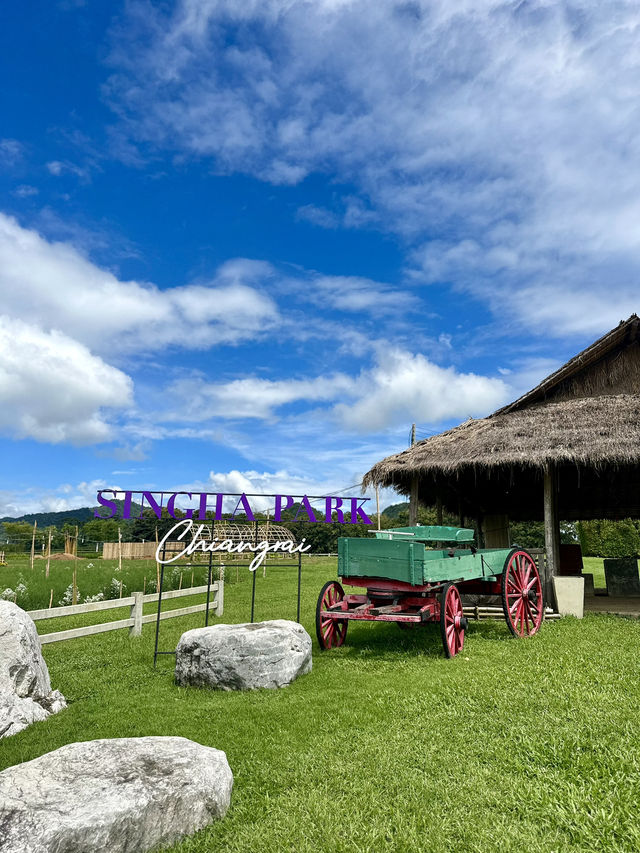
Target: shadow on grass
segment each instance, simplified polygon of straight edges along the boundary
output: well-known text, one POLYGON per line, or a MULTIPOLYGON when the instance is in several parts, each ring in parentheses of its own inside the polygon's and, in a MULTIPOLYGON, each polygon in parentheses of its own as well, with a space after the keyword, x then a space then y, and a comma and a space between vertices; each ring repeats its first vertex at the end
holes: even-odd
MULTIPOLYGON (((344 645, 339 649, 332 649, 321 652, 314 642, 314 653, 322 654, 323 657, 338 653, 342 657, 361 657, 366 654, 374 659, 381 659, 431 657, 445 657, 439 623, 428 623, 411 630, 401 630, 394 623, 350 624, 344 645)), ((465 636, 464 654, 468 650, 468 644, 477 639, 495 641, 505 641, 514 640, 503 621, 471 622, 465 636)))

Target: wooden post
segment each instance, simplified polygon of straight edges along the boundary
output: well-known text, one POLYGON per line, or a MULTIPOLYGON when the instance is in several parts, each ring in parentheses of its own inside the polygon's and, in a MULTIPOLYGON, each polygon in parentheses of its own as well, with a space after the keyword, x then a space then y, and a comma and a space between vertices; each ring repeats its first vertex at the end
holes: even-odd
POLYGON ((410 502, 409 511, 409 526, 416 526, 417 522, 418 500, 418 477, 414 475, 411 482, 410 502))
POLYGON ((376 501, 377 523, 377 528, 379 532, 381 529, 381 517, 380 512, 379 493, 379 489, 377 484, 375 487, 376 501))
POLYGON ((34 567, 35 545, 35 539, 37 527, 37 520, 35 520, 34 523, 32 538, 31 553, 30 561, 31 571, 34 567))
POLYGON ((50 596, 49 609, 53 608, 52 607, 53 595, 54 591, 52 588, 50 592, 50 596))
POLYGON ((217 585, 216 607, 215 611, 217 616, 222 616, 224 607, 224 581, 220 579, 217 585))
POLYGON ((118 527, 118 571, 121 571, 122 567, 122 536, 120 527, 118 527))
POLYGON ((438 494, 436 500, 436 522, 438 526, 443 526, 443 507, 442 498, 440 494, 438 494))
POLYGON ((48 540, 47 554, 46 573, 46 577, 48 578, 50 573, 50 569, 51 547, 52 535, 49 529, 48 540))
POLYGON ((546 569, 544 581, 544 593, 548 602, 553 596, 552 577, 559 575, 559 554, 560 536, 557 506, 557 475, 554 463, 549 463, 544 470, 544 515, 546 562, 546 569))
POLYGON ((134 637, 141 636, 142 632, 143 602, 143 593, 137 592, 133 592, 134 603, 131 607, 130 614, 130 618, 134 619, 134 623, 129 630, 129 636, 134 637))
MULTIPOLYGON (((414 526, 417 524, 418 502, 418 478, 414 474, 411 483, 409 515, 409 526, 414 526)), ((411 433, 411 446, 415 446, 415 432, 416 426, 413 422, 411 433)))
POLYGON ((547 562, 550 575, 557 575, 559 571, 559 522, 557 512, 557 491, 555 466, 551 464, 544 469, 544 509, 545 543, 547 555, 547 562))
POLYGON ((77 556, 78 545, 79 535, 79 528, 76 524, 75 533, 75 537, 73 549, 74 556, 77 556))
POLYGON ((509 516, 505 514, 489 514, 484 517, 484 548, 506 548, 510 546, 509 516))

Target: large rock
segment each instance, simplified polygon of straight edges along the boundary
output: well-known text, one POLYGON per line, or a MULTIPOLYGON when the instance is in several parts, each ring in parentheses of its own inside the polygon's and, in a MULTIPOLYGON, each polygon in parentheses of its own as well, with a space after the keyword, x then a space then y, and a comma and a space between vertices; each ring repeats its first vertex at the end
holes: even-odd
POLYGON ((33 619, 13 602, 0 600, 0 738, 17 733, 32 723, 42 720, 66 707, 65 698, 56 690, 52 692, 48 669, 42 656, 40 642, 33 619))
POLYGON ((168 845, 204 827, 214 819, 224 816, 229 806, 233 777, 224 752, 178 737, 142 737, 72 743, 31 761, 9 768, 0 774, 0 850, 4 853, 87 853, 92 850, 113 853, 140 853, 161 845, 168 845))
POLYGON ((284 687, 300 676, 312 670, 311 637, 299 623, 286 620, 273 620, 258 623, 230 625, 217 625, 188 631, 181 636, 177 649, 175 678, 179 685, 208 686, 225 690, 235 690, 284 687))

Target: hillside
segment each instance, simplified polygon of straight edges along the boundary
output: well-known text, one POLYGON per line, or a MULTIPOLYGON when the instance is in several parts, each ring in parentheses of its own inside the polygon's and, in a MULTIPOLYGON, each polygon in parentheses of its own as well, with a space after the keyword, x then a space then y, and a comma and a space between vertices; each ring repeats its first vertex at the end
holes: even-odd
MULTIPOLYGON (((12 517, 6 516, 0 519, 0 523, 5 522, 24 521, 32 524, 37 521, 38 528, 43 528, 51 525, 59 527, 68 522, 75 522, 81 524, 94 519, 94 511, 100 509, 103 513, 108 511, 104 508, 97 505, 93 508, 85 507, 56 512, 29 513, 16 517, 12 517)), ((141 508, 139 504, 131 503, 131 516, 139 515, 141 508)), ((115 501, 122 513, 123 501, 115 501)))
POLYGON ((382 512, 381 515, 387 518, 392 519, 397 519, 402 512, 408 512, 409 508, 409 503, 407 502, 387 506, 382 512))

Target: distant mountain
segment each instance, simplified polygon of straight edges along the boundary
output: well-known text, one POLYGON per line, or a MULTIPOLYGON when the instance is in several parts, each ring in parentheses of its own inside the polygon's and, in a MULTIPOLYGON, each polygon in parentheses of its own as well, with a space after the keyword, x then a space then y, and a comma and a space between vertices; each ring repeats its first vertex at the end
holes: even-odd
POLYGON ((409 503, 405 502, 392 505, 387 507, 382 511, 381 515, 391 519, 397 519, 402 512, 408 512, 409 508, 409 503))
POLYGON ((17 517, 4 517, 0 519, 0 522, 6 522, 23 521, 33 524, 36 520, 39 528, 53 525, 58 527, 71 520, 76 521, 81 524, 93 518, 93 510, 87 507, 57 512, 30 513, 17 517))
MULTIPOLYGON (((101 512, 106 514, 109 511, 104 507, 95 506, 94 508, 85 507, 63 511, 53 512, 30 513, 17 517, 7 517, 0 518, 0 523, 4 522, 23 521, 33 524, 36 520, 39 528, 43 528, 51 525, 59 527, 68 522, 76 522, 81 525, 86 522, 94 519, 94 511, 100 509, 101 512)), ((141 506, 132 502, 131 507, 131 516, 139 515, 141 506)), ((115 501, 119 508, 119 515, 123 510, 123 501, 119 500, 115 501)))

